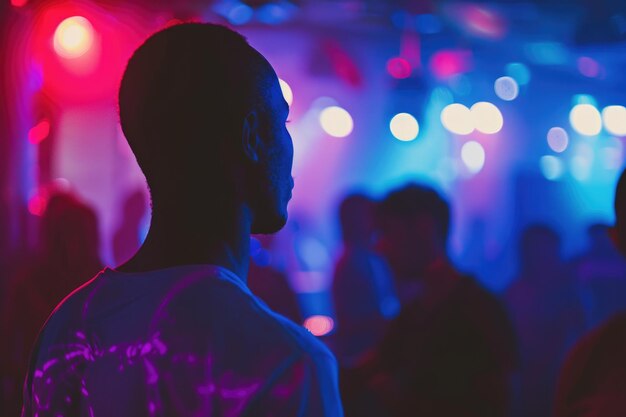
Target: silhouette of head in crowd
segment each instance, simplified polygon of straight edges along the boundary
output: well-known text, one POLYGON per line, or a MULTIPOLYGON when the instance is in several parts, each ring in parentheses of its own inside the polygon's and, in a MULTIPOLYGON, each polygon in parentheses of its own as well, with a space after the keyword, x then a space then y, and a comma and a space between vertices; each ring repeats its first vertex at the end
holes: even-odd
POLYGON ((450 222, 450 208, 447 202, 433 189, 424 185, 410 184, 401 188, 391 191, 380 204, 377 211, 377 220, 380 235, 378 245, 379 249, 388 261, 396 277, 400 279, 419 278, 431 263, 437 260, 446 259, 446 252, 450 222))
POLYGON ((249 233, 274 233, 286 223, 287 207, 293 185, 291 174, 293 147, 290 136, 285 126, 289 108, 282 95, 277 76, 265 58, 247 43, 241 35, 224 27, 210 24, 188 23, 171 27, 153 35, 134 53, 127 66, 119 91, 119 109, 122 129, 148 182, 153 208, 151 228, 145 243, 138 255, 124 266, 130 269, 167 266, 165 264, 215 263, 230 267, 245 277, 245 269, 232 264, 247 263, 228 254, 223 242, 241 248, 247 245, 249 233), (208 252, 223 259, 205 259, 208 252), (153 264, 164 253, 169 259, 153 264))
POLYGON ((367 247, 371 242, 374 231, 374 220, 375 202, 368 196, 361 194, 351 194, 342 200, 339 209, 339 218, 343 240, 346 244, 356 246, 367 247))
POLYGON ((528 276, 526 278, 537 278, 545 276, 547 272, 552 271, 560 265, 561 261, 561 256, 560 252, 561 242, 560 238, 557 232, 549 226, 541 224, 535 224, 528 227, 524 230, 520 239, 520 253, 521 273, 528 276))

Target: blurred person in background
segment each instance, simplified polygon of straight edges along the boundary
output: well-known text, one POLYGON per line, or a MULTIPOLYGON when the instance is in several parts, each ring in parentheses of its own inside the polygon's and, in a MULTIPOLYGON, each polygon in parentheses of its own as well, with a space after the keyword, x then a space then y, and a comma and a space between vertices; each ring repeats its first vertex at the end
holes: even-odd
POLYGON ((604 322, 616 313, 626 309, 626 261, 612 241, 610 235, 610 226, 603 224, 593 224, 587 228, 588 240, 588 249, 572 260, 572 268, 576 278, 582 303, 584 307, 586 329, 591 329, 604 322))
POLYGON ((18 415, 21 404, 21 390, 28 366, 28 356, 40 330, 57 304, 73 290, 88 280, 103 267, 99 257, 99 237, 98 222, 95 211, 76 196, 65 192, 51 194, 39 225, 38 247, 32 257, 17 274, 8 292, 6 309, 4 316, 7 337, 3 341, 7 354, 3 355, 4 366, 11 378, 11 396, 6 403, 11 409, 8 413, 12 415, 18 415))
POLYGON ((335 265, 332 286, 332 292, 337 324, 333 340, 335 350, 340 366, 351 367, 358 363, 361 357, 376 346, 384 333, 387 322, 398 313, 399 307, 389 269, 383 259, 375 253, 372 246, 374 237, 374 215, 376 204, 371 198, 361 194, 354 194, 346 197, 340 204, 339 215, 343 244, 342 250, 335 265))
POLYGON ((400 314, 391 324, 374 358, 363 367, 364 374, 368 376, 373 392, 380 398, 390 416, 471 417, 508 416, 510 377, 516 365, 516 346, 509 318, 496 297, 483 288, 472 278, 457 271, 451 263, 447 255, 450 215, 449 204, 434 190, 423 185, 409 184, 390 192, 380 204, 378 212, 379 232, 379 250, 391 266, 401 304, 400 314))
MULTIPOLYGON (((620 311, 603 324, 582 338, 569 353, 559 377, 553 412, 553 417, 622 417, 626 409, 626 311, 620 311)), ((623 171, 618 182, 614 203, 616 222, 610 233, 616 248, 626 257, 626 171, 623 171)))
POLYGON ((379 344, 390 320, 398 314, 399 305, 388 265, 373 249, 375 227, 374 223, 376 202, 366 195, 360 194, 353 194, 343 198, 339 208, 339 220, 342 236, 343 246, 334 269, 332 288, 332 294, 337 324, 335 332, 332 336, 331 343, 338 360, 341 372, 340 383, 344 407, 347 416, 371 416, 382 417, 382 411, 364 395, 365 389, 362 378, 355 370, 372 352, 379 344))
POLYGON ((515 415, 526 416, 546 417, 550 414, 557 374, 568 348, 572 345, 582 332, 583 326, 583 314, 575 283, 570 270, 562 258, 560 236, 548 225, 536 224, 526 228, 521 235, 519 247, 519 257, 520 269, 517 279, 509 288, 505 296, 518 335, 521 363, 519 375, 519 390, 516 394, 515 415))

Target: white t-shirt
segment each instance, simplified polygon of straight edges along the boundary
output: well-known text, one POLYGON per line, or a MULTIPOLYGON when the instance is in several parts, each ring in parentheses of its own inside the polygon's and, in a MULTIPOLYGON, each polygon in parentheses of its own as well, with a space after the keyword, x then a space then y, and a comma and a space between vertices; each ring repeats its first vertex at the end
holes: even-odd
POLYGON ((25 386, 23 416, 103 416, 107 417, 144 416, 290 416, 339 417, 343 415, 339 395, 335 359, 325 346, 303 328, 273 312, 249 291, 241 279, 226 269, 209 265, 190 265, 143 273, 121 273, 108 268, 67 297, 55 310, 43 328, 35 345, 25 386))

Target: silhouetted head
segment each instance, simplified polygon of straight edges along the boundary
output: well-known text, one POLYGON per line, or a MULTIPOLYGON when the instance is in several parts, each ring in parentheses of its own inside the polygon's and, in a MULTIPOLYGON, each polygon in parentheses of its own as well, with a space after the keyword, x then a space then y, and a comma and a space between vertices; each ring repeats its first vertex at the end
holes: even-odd
POLYGON ((522 272, 531 273, 529 277, 545 277, 545 271, 552 270, 557 266, 561 264, 561 241, 559 235, 554 229, 547 225, 541 224, 536 224, 528 227, 522 232, 519 249, 520 253, 520 260, 522 272), (536 271, 544 271, 544 273, 533 275, 536 271))
POLYGON ((368 196, 361 194, 353 194, 346 197, 341 203, 339 209, 339 218, 343 239, 347 244, 363 246, 368 246, 371 242, 374 229, 374 218, 375 202, 368 196))
POLYGON ((121 126, 150 187, 153 209, 189 218, 211 214, 230 215, 235 205, 246 204, 252 215, 252 231, 256 233, 273 233, 283 226, 287 217, 287 206, 293 184, 291 174, 293 151, 291 138, 285 126, 289 108, 282 95, 277 76, 265 58, 247 43, 241 35, 225 27, 211 24, 188 23, 170 27, 153 35, 141 45, 130 59, 122 80, 119 95, 119 105, 121 126))
POLYGON ((619 178, 616 190, 614 202, 615 218, 615 226, 611 230, 611 236, 615 244, 622 254, 626 255, 626 170, 624 170, 619 178))
POLYGON ((421 276, 426 268, 434 261, 446 255, 446 248, 449 231, 450 217, 450 209, 448 203, 433 189, 423 185, 410 184, 401 188, 391 191, 379 205, 377 218, 380 235, 379 248, 381 252, 387 259, 398 278, 416 278, 421 276))

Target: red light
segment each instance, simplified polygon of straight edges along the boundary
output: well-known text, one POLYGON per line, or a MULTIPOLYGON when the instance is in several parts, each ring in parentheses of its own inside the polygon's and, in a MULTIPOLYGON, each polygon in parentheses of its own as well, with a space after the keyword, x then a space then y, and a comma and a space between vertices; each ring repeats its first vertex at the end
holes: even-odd
POLYGON ((28 211, 32 214, 36 216, 41 216, 44 212, 47 204, 47 200, 42 194, 37 194, 29 200, 28 205, 28 211))
POLYGON ((21 7, 25 6, 28 2, 28 0, 11 0, 11 5, 15 7, 21 7))
POLYGON ((81 16, 73 16, 62 21, 58 26, 54 33, 53 42, 55 52, 60 56, 67 59, 71 59, 80 57, 86 54, 92 46, 94 41, 94 32, 93 27, 87 19, 81 16))
POLYGON ((48 120, 44 119, 28 131, 28 138, 30 142, 34 144, 38 144, 48 137, 50 130, 50 123, 48 120))
POLYGON ((387 63, 387 70, 391 76, 395 78, 400 79, 408 78, 411 74, 412 71, 410 63, 405 59, 399 57, 395 57, 390 59, 387 63))
POLYGON ((334 327, 334 323, 333 319, 327 316, 321 315, 314 315, 307 318, 304 323, 304 327, 308 329, 313 335, 318 337, 323 336, 328 334, 332 331, 334 327))

